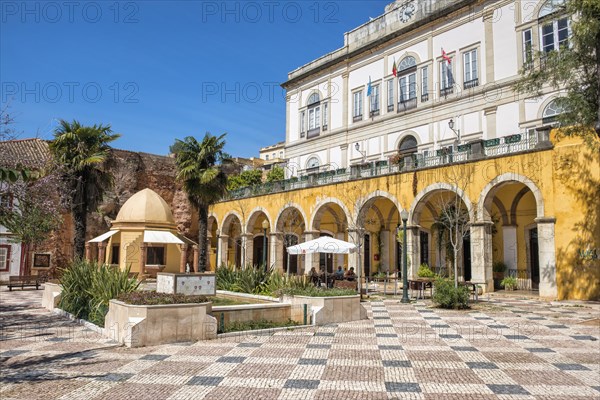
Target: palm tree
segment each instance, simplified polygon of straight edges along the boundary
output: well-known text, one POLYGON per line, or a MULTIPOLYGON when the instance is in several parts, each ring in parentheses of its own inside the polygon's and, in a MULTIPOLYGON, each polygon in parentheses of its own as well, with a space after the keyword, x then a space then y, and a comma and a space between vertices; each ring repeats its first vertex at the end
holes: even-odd
POLYGON ((227 154, 223 150, 225 143, 224 138, 226 134, 216 137, 206 132, 202 142, 198 142, 194 137, 188 136, 183 141, 176 139, 175 144, 171 147, 176 149, 177 179, 183 183, 183 187, 191 204, 198 210, 198 220, 199 232, 198 236, 199 250, 199 271, 206 270, 207 254, 207 238, 208 212, 209 206, 220 200, 227 191, 227 177, 223 169, 223 164, 228 162, 227 154))
POLYGON ((74 119, 71 123, 60 119, 60 124, 55 131, 53 140, 50 144, 50 149, 57 163, 64 168, 63 178, 68 192, 65 197, 69 204, 75 227, 74 249, 76 257, 83 258, 85 249, 85 239, 87 224, 87 216, 90 210, 94 210, 102 200, 105 192, 112 187, 113 177, 106 167, 111 157, 111 148, 110 143, 119 138, 119 134, 113 133, 109 125, 102 125, 84 126, 74 119))

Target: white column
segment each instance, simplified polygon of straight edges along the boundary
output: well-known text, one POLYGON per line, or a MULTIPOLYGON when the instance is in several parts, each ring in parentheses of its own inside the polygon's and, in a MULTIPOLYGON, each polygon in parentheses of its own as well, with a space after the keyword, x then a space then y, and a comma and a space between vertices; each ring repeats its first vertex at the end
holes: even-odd
MULTIPOLYGON (((304 255, 305 262, 304 269, 304 273, 307 274, 309 273, 312 267, 319 268, 319 253, 308 254, 304 255)), ((316 239, 321 236, 319 231, 305 231, 304 233, 305 237, 305 241, 308 241, 316 239)))
POLYGON ((340 145, 341 155, 341 164, 338 168, 347 168, 349 167, 348 148, 348 143, 340 145))
POLYGON ((276 270, 282 271, 283 267, 282 256, 283 250, 282 246, 281 233, 273 232, 269 234, 269 247, 270 251, 269 256, 269 268, 273 263, 276 270))
POLYGON ((378 272, 385 271, 389 271, 390 269, 390 230, 382 230, 380 236, 382 242, 380 246, 381 250, 380 259, 380 271, 378 272))
POLYGON ((244 268, 249 265, 252 266, 253 260, 253 235, 251 234, 243 234, 242 237, 244 238, 243 242, 243 246, 245 243, 244 253, 244 257, 240 258, 242 263, 241 267, 244 268))
POLYGON ((503 259, 507 266, 508 270, 517 270, 517 226, 515 225, 502 226, 503 238, 503 259))
MULTIPOLYGON (((407 226, 407 250, 407 256, 409 265, 407 267, 408 278, 415 278, 417 274, 420 263, 420 249, 419 230, 419 226, 407 226)), ((400 229, 404 229, 403 227, 400 229)))
POLYGON ((482 285, 483 292, 493 291, 492 256, 492 222, 476 222, 471 225, 470 232, 471 254, 471 270, 472 276, 471 281, 482 285))
MULTIPOLYGON (((358 265, 359 251, 352 253, 348 254, 348 269, 354 268, 355 273, 358 273, 358 265)), ((358 248, 359 242, 359 235, 356 230, 348 229, 348 242, 355 244, 358 248)), ((362 253, 362 249, 359 249, 361 253, 362 253)))
POLYGON ((219 267, 222 265, 229 265, 228 253, 229 235, 220 235, 218 238, 218 250, 216 260, 217 266, 215 267, 219 267))
POLYGON ((546 298, 556 298, 557 294, 556 277, 556 261, 555 238, 555 218, 542 217, 535 219, 538 229, 539 266, 540 271, 539 296, 546 298))

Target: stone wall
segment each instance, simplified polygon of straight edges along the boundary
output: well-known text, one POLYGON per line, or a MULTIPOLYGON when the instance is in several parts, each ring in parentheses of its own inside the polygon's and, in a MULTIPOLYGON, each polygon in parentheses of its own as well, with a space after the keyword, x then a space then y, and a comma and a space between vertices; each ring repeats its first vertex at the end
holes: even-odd
MULTIPOLYGON (((111 220, 115 219, 122 205, 135 193, 145 188, 150 188, 159 194, 170 206, 179 230, 192 240, 197 241, 198 234, 197 213, 191 206, 181 186, 176 180, 175 158, 116 149, 113 151, 114 159, 110 167, 114 177, 114 188, 105 194, 104 199, 97 212, 92 212, 88 218, 88 222, 86 239, 88 240, 109 230, 111 220)), ((36 247, 34 252, 48 252, 52 254, 52 269, 59 268, 67 264, 73 254, 73 243, 74 231, 73 222, 70 214, 66 213, 63 217, 63 224, 60 230, 51 235, 47 242, 36 247)), ((39 270, 33 269, 35 275, 39 270)))

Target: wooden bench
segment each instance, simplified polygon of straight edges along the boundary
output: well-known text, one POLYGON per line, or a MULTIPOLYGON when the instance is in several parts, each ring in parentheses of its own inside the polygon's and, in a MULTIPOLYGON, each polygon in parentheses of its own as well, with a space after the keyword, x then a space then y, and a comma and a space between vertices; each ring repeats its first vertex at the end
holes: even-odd
POLYGON ((19 287, 22 289, 25 287, 31 287, 35 286, 36 290, 40 289, 40 285, 41 285, 39 277, 34 275, 28 275, 24 276, 9 276, 9 282, 8 287, 11 292, 13 287, 19 287))

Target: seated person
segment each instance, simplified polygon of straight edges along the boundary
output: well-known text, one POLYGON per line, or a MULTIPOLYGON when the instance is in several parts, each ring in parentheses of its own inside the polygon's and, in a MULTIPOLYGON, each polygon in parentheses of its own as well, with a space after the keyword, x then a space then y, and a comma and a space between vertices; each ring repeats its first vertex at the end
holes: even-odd
POLYGON ((320 278, 320 274, 317 272, 315 267, 312 267, 309 273, 309 276, 314 285, 317 286, 319 285, 320 278))
POLYGON ((340 265, 335 273, 335 278, 338 280, 343 280, 344 276, 344 271, 340 265))
POLYGON ((345 279, 351 281, 355 280, 356 276, 356 275, 354 271, 354 267, 351 267, 344 275, 345 279))

